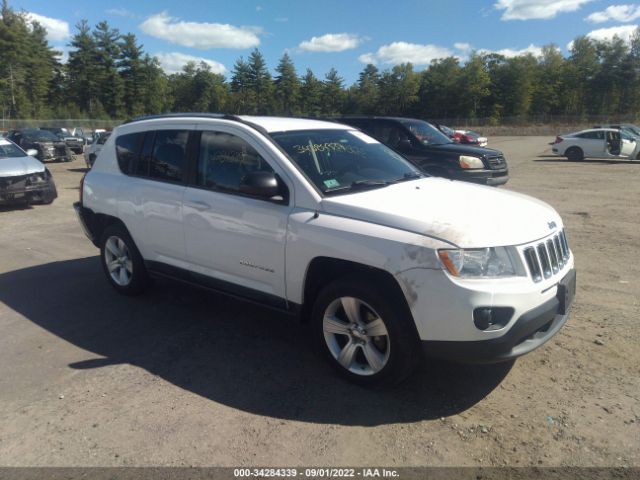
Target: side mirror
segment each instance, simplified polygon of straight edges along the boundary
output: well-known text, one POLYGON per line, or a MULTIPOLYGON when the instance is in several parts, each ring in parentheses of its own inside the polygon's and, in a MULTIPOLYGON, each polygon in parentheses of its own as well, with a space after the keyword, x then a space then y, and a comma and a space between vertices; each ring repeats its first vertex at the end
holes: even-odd
POLYGON ((278 180, 273 172, 256 171, 249 173, 243 177, 239 186, 240 192, 250 195, 270 199, 280 196, 280 186, 278 180))
POLYGON ((38 153, 39 152, 35 149, 30 149, 26 150, 27 155, 30 156, 35 157, 38 153))

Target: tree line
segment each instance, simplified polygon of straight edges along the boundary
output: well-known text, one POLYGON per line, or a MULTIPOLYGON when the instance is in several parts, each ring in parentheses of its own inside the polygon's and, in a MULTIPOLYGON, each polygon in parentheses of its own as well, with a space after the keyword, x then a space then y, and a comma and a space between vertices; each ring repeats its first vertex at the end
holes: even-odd
POLYGON ((618 115, 635 116, 640 110, 640 28, 628 43, 617 37, 610 41, 597 41, 584 36, 576 38, 566 58, 555 45, 544 46, 539 57, 528 54, 509 58, 499 54, 475 52, 465 61, 452 57, 435 60, 424 70, 418 72, 410 62, 382 70, 371 64, 365 66, 354 84, 349 86, 334 68, 319 78, 311 69, 299 73, 287 52, 280 58, 273 75, 260 51, 256 48, 246 59, 241 57, 235 62, 228 78, 213 72, 207 63, 187 63, 179 73, 165 74, 157 58, 145 52, 134 33, 124 34, 104 21, 92 27, 84 20, 79 22, 69 44, 68 60, 62 64, 59 53, 49 45, 44 28, 21 12, 16 12, 3 0, 0 24, 0 102, 4 118, 59 118, 123 119, 141 115, 173 111, 187 111, 316 116, 360 113, 365 114, 411 116, 430 119, 487 118, 497 125, 504 117, 618 115))

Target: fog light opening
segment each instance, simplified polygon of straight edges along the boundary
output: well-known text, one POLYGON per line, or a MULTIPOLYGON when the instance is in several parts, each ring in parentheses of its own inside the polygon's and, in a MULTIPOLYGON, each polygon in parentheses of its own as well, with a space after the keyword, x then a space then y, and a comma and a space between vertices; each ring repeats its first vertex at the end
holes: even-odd
POLYGON ((514 312, 514 309, 510 307, 481 307, 475 309, 473 313, 474 324, 479 330, 486 331, 498 330, 504 327, 510 320, 514 312))

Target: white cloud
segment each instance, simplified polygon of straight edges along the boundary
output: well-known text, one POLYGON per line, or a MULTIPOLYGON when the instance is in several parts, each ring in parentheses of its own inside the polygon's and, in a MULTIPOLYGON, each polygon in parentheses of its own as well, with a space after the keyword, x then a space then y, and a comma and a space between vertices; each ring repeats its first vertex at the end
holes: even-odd
MULTIPOLYGON (((598 41, 611 41, 615 35, 616 36, 623 40, 625 43, 629 44, 632 36, 639 25, 624 25, 615 27, 603 28, 594 30, 586 34, 586 37, 598 41)), ((567 50, 571 50, 573 46, 573 40, 567 44, 567 50)))
POLYGON ((430 44, 415 44, 404 42, 395 42, 381 47, 374 53, 367 53, 362 55, 358 58, 361 63, 375 63, 380 62, 395 65, 409 62, 415 65, 428 65, 432 60, 452 56, 452 51, 446 48, 430 44))
POLYGON ((465 52, 469 52, 472 48, 472 47, 469 43, 457 42, 455 43, 454 44, 454 48, 461 51, 465 52))
POLYGON ((518 49, 506 48, 498 50, 494 50, 482 49, 478 50, 478 54, 487 54, 494 53, 502 55, 505 57, 510 58, 519 56, 524 55, 531 54, 535 57, 538 57, 542 55, 542 48, 535 45, 531 44, 527 47, 522 49, 518 49))
POLYGON ((611 5, 602 11, 594 12, 584 19, 593 23, 603 23, 611 20, 621 22, 630 22, 640 18, 640 5, 611 5))
POLYGON ((318 37, 313 37, 309 40, 304 41, 299 44, 298 48, 303 51, 320 52, 339 52, 358 47, 363 40, 355 34, 347 33, 329 33, 318 37))
POLYGON ((575 11, 593 0, 498 0, 494 5, 495 9, 504 11, 501 17, 502 20, 516 20, 545 19, 554 18, 558 13, 571 12, 575 11))
POLYGON ((163 52, 155 53, 155 56, 159 61, 164 71, 168 74, 177 73, 181 71, 184 65, 185 65, 189 62, 194 62, 198 63, 203 62, 209 65, 213 73, 222 74, 226 72, 225 66, 216 61, 204 58, 176 52, 171 52, 167 53, 163 52))
POLYGON ((274 20, 277 22, 283 23, 284 22, 288 22, 290 18, 281 16, 282 17, 276 17, 274 20))
POLYGON ((112 8, 105 10, 105 14, 106 13, 110 15, 118 16, 128 18, 135 18, 136 16, 134 13, 122 7, 118 7, 116 8, 112 8))
POLYGON ((27 20, 37 22, 47 30, 47 39, 52 42, 61 41, 65 40, 70 37, 70 31, 69 24, 65 21, 59 19, 48 17, 27 11, 26 16, 27 20))
POLYGON ((183 21, 178 18, 172 17, 165 11, 147 18, 140 26, 143 32, 154 37, 162 39, 175 44, 199 49, 222 48, 247 48, 259 46, 260 42, 258 34, 262 33, 262 29, 258 27, 248 27, 244 26, 238 27, 229 24, 189 22, 183 21))

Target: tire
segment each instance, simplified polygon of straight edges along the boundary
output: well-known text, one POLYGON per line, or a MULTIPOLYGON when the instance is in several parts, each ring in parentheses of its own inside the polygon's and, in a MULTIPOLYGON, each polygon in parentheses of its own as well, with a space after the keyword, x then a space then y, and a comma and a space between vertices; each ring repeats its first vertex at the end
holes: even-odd
POLYGON ((137 295, 143 292, 149 284, 149 277, 142 258, 127 230, 122 225, 111 225, 105 229, 100 242, 101 263, 107 279, 114 289, 123 295, 137 295))
POLYGON ((566 158, 570 161, 580 161, 584 159, 584 154, 583 150, 578 147, 570 147, 565 153, 566 158))
POLYGON ((418 357, 418 342, 417 333, 408 309, 401 301, 378 287, 370 284, 370 279, 360 276, 352 276, 332 282, 320 292, 314 303, 311 316, 311 325, 314 341, 328 361, 341 376, 354 383, 367 386, 379 386, 397 383, 404 379, 415 369, 418 357), (378 335, 372 335, 372 327, 378 335))

